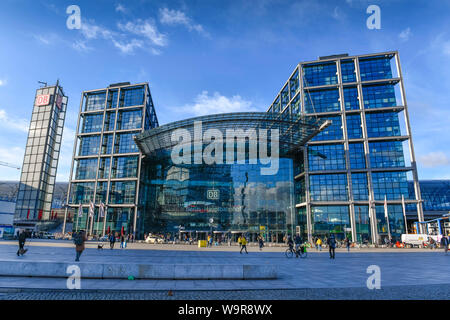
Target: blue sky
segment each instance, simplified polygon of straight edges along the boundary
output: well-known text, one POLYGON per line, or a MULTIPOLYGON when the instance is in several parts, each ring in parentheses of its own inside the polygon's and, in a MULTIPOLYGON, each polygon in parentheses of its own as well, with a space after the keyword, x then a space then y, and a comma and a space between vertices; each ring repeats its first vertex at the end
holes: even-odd
MULTIPOLYGON (((265 111, 298 62, 314 60, 319 56, 341 53, 353 55, 395 50, 399 51, 404 79, 414 144, 420 179, 450 178, 450 110, 449 106, 450 84, 450 1, 344 1, 255 1, 206 1, 105 1, 41 1, 1 0, 0 8, 0 160, 21 166, 35 91, 39 80, 54 84, 59 77, 69 100, 57 181, 68 180, 78 110, 82 91, 104 87, 115 82, 149 82, 160 124, 201 114, 253 110, 265 111), (74 3, 80 7, 82 27, 79 31, 66 28, 66 8, 74 3), (366 25, 368 5, 377 4, 381 10, 381 30, 369 30, 366 25)), ((20 170, 0 166, 0 180, 19 180, 20 170)))

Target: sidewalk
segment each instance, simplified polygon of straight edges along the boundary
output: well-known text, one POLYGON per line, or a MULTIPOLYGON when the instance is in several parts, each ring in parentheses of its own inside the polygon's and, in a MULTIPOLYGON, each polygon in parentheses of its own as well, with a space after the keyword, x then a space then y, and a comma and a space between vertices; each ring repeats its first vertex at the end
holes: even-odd
MULTIPOLYGON (((450 284, 450 273, 442 271, 448 269, 450 258, 440 251, 404 251, 400 249, 379 249, 367 253, 354 250, 348 254, 345 250, 336 252, 336 260, 330 260, 327 252, 318 253, 310 250, 306 259, 286 258, 284 254, 285 248, 264 248, 263 253, 254 247, 249 247, 249 254, 239 254, 238 247, 233 247, 220 251, 215 248, 198 248, 190 246, 175 245, 176 250, 167 250, 172 245, 133 244, 140 249, 111 249, 98 250, 93 248, 94 244, 90 243, 81 257, 80 264, 88 264, 94 269, 102 264, 115 264, 184 265, 211 265, 234 266, 244 265, 273 266, 277 268, 277 279, 263 280, 153 280, 81 279, 82 289, 95 290, 115 289, 120 290, 247 290, 318 288, 366 288, 366 280, 371 275, 366 272, 369 265, 378 265, 381 270, 381 286, 450 284), (155 248, 155 250, 143 250, 143 248, 155 248)), ((4 242, 0 246, 0 263, 6 262, 16 264, 26 262, 32 265, 38 262, 74 264, 75 251, 72 243, 38 242, 34 241, 25 245, 29 250, 24 257, 16 257, 17 245, 11 245, 4 242)), ((67 278, 0 277, 0 288, 34 288, 67 289, 67 278)))

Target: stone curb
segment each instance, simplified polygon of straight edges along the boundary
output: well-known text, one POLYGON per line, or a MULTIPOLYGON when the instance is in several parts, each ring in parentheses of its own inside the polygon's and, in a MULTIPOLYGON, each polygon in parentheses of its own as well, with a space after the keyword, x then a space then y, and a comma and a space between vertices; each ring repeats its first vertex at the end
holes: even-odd
POLYGON ((273 279, 277 279, 277 268, 273 265, 229 265, 207 264, 144 264, 122 263, 70 263, 43 261, 25 262, 3 261, 0 264, 0 276, 46 277, 59 278, 67 278, 75 273, 68 271, 69 266, 77 265, 80 269, 81 273, 81 278, 106 279, 128 279, 130 276, 136 279, 187 280, 242 280, 273 279))

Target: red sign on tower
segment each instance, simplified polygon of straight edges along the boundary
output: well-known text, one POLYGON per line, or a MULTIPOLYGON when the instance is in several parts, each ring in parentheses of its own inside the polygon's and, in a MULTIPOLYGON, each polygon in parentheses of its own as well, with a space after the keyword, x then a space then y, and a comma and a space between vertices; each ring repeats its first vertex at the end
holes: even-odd
POLYGON ((45 106, 49 104, 50 100, 50 94, 46 94, 48 95, 40 95, 36 96, 35 105, 38 106, 45 106))

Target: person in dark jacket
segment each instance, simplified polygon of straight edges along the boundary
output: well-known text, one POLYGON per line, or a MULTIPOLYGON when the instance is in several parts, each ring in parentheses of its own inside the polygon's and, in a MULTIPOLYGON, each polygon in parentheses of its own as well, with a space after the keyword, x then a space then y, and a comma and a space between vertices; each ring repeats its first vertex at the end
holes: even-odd
POLYGON ((75 261, 79 261, 79 259, 81 255, 85 248, 85 241, 87 241, 87 239, 86 234, 84 230, 81 230, 78 235, 77 234, 75 239, 76 251, 76 257, 75 261), (76 239, 78 238, 79 240, 76 239))
POLYGON ((17 252, 17 256, 22 255, 28 250, 26 249, 24 249, 25 241, 26 243, 27 234, 25 230, 22 230, 18 237, 19 247, 18 251, 17 252))
POLYGON ((331 234, 329 238, 328 236, 327 242, 329 249, 330 259, 335 259, 335 255, 336 241, 334 235, 335 234, 331 234))
POLYGON ((294 239, 295 247, 295 253, 297 258, 298 258, 298 254, 301 244, 302 246, 303 241, 300 235, 296 234, 298 235, 295 235, 294 239))
POLYGON ((258 240, 260 251, 261 251, 264 246, 264 241, 262 236, 260 235, 258 236, 258 240))
POLYGON ((350 241, 348 237, 346 237, 345 240, 345 244, 348 252, 350 252, 350 241))
POLYGON ((445 254, 447 255, 448 251, 449 241, 448 236, 444 236, 444 234, 441 239, 440 245, 441 243, 441 245, 444 249, 445 254))
POLYGON ((110 249, 113 249, 115 244, 115 240, 116 241, 114 232, 111 232, 110 237, 109 235, 110 249))

